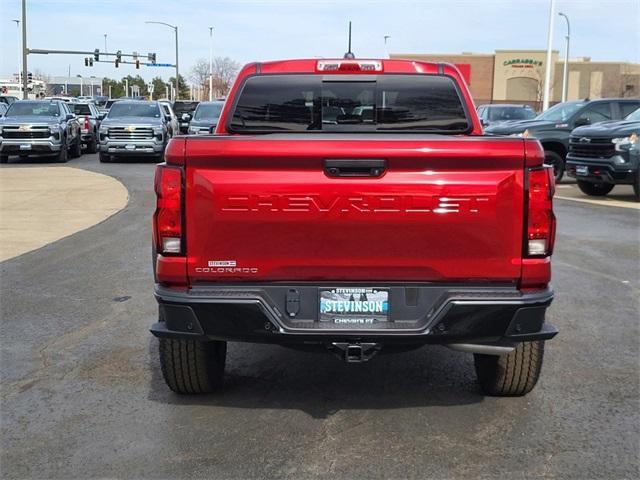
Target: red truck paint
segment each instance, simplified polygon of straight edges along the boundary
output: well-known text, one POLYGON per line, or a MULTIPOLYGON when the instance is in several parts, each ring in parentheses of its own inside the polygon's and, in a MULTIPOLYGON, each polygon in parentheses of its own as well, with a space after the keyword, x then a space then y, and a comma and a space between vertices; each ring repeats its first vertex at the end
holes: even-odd
POLYGON ((542 364, 545 343, 559 332, 544 319, 552 299, 550 259, 556 230, 552 202, 554 188, 552 168, 543 166, 544 152, 536 139, 484 136, 464 79, 455 66, 395 59, 360 61, 323 59, 250 64, 242 70, 228 97, 214 136, 172 138, 156 174, 157 209, 154 215, 155 293, 160 317, 150 330, 159 340, 160 367, 168 387, 179 393, 213 392, 222 385, 227 341, 276 343, 297 348, 329 350, 348 362, 366 362, 384 348, 405 349, 427 344, 442 344, 474 354, 475 370, 483 392, 493 395, 524 395, 535 386, 542 364), (267 125, 266 131, 298 129, 290 133, 235 134, 226 128, 245 82, 270 87, 261 93, 247 90, 247 101, 240 106, 236 132, 267 125), (412 75, 449 76, 457 85, 457 99, 437 87, 451 81, 431 78, 413 82, 412 75), (344 82, 368 85, 353 98, 344 82), (248 77, 287 74, 307 74, 297 79, 248 77), (315 84, 342 84, 317 96, 315 84), (443 129, 443 134, 418 133, 410 127, 443 129), (402 96, 406 91, 422 92, 421 84, 437 93, 402 96), (343 111, 325 119, 324 107, 337 107, 343 111), (373 114, 371 120, 355 109, 367 106, 373 114), (368 103, 372 92, 383 100, 368 103), (408 75, 381 79, 387 73, 408 75))

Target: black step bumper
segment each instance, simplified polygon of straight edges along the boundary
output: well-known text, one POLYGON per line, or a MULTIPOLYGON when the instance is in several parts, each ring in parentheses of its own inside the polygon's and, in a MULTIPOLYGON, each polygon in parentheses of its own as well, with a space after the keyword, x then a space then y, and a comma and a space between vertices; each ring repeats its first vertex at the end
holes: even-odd
MULTIPOLYGON (((375 285, 389 289, 390 321, 372 328, 328 328, 318 321, 318 292, 321 284, 271 285, 217 285, 178 290, 155 285, 155 296, 159 306, 159 322, 152 325, 151 332, 158 337, 288 344, 322 344, 345 341, 371 342, 409 345, 465 342, 498 344, 551 339, 559 332, 554 326, 545 323, 545 313, 553 298, 553 291, 549 289, 524 294, 512 286, 455 286, 424 284, 403 284, 375 285), (295 318, 287 313, 287 293, 296 290, 299 304, 295 318)), ((370 286, 362 284, 335 285, 330 286, 370 286)))

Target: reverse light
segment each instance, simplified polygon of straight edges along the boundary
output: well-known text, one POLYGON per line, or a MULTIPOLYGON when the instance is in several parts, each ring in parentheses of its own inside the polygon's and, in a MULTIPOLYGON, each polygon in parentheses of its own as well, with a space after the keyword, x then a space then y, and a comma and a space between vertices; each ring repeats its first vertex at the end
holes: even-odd
POLYGON ((383 71, 382 61, 376 60, 352 60, 345 59, 341 60, 319 60, 317 63, 316 70, 323 72, 337 71, 346 72, 358 72, 362 73, 379 72, 383 71))
POLYGON ((552 254, 555 237, 555 228, 556 222, 552 207, 552 202, 555 186, 551 167, 529 169, 528 176, 527 238, 526 250, 527 256, 533 257, 548 256, 552 254))
POLYGON ((183 190, 182 185, 182 172, 180 168, 157 165, 154 186, 157 197, 157 206, 154 216, 154 236, 156 247, 159 253, 174 255, 182 253, 182 236, 183 232, 182 205, 183 190))

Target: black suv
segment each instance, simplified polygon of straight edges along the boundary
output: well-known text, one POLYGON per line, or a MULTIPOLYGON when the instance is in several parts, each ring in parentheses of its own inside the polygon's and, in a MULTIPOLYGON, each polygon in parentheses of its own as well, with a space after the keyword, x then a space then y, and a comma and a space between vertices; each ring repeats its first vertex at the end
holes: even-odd
POLYGON ((583 193, 592 196, 603 196, 610 192, 616 184, 633 184, 636 201, 640 201, 640 109, 637 109, 621 121, 610 121, 597 123, 593 125, 576 128, 571 134, 566 164, 568 175, 577 179, 578 186, 583 193))
POLYGON ((615 98, 614 99, 582 100, 565 102, 555 105, 531 120, 510 121, 486 128, 485 133, 504 135, 535 137, 540 141, 545 151, 546 163, 554 167, 556 181, 560 181, 565 171, 565 160, 569 147, 569 139, 573 129, 585 125, 590 125, 597 122, 622 119, 632 111, 640 107, 640 98, 615 98))

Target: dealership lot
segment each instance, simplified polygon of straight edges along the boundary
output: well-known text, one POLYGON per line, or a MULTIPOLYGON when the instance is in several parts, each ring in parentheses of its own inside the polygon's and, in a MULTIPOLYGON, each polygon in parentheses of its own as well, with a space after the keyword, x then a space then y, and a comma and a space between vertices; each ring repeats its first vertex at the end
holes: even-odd
MULTIPOLYGON (((179 397, 169 391, 160 377, 155 340, 147 331, 156 314, 150 258, 150 217, 154 207, 152 163, 99 165, 95 155, 85 155, 67 165, 112 176, 126 186, 130 200, 123 210, 93 227, 0 264, 2 287, 2 468, 4 477, 170 477, 193 478, 214 475, 221 477, 273 476, 291 478, 318 477, 464 477, 543 476, 569 478, 633 477, 638 474, 639 429, 638 306, 640 280, 638 242, 639 210, 563 200, 556 201, 559 227, 553 281, 558 294, 547 319, 562 332, 549 344, 540 385, 524 398, 489 398, 477 393, 471 356, 439 347, 425 348, 405 354, 381 356, 366 364, 347 365, 330 356, 286 350, 272 345, 230 344, 225 390, 212 396, 179 397)), ((64 169, 52 164, 10 164, 3 169, 64 169)), ((573 196, 574 185, 561 184, 562 197, 573 196)))

